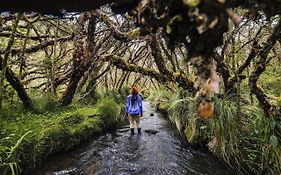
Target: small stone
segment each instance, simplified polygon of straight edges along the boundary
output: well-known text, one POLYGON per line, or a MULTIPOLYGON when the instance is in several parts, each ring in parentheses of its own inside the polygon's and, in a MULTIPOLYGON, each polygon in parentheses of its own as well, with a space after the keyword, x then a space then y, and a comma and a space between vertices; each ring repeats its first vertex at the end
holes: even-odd
POLYGON ((154 130, 147 129, 149 130, 145 130, 144 129, 145 133, 154 134, 158 133, 160 131, 154 130))
POLYGON ((130 130, 128 128, 125 128, 117 130, 117 132, 124 133, 124 132, 128 132, 130 130))

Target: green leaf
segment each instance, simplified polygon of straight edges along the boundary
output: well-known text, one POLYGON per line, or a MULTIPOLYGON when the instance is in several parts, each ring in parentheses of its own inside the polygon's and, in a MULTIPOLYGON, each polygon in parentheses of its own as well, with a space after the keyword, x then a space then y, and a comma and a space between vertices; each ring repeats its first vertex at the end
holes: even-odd
POLYGON ((12 175, 15 175, 16 174, 12 163, 9 164, 10 168, 10 169, 12 173, 12 175))
POLYGON ((278 144, 278 140, 276 136, 272 135, 269 140, 269 142, 272 146, 276 147, 278 144))
POLYGON ((172 33, 172 29, 171 26, 167 25, 166 28, 166 32, 167 34, 171 34, 172 33))
POLYGON ((183 17, 180 15, 177 15, 173 16, 169 22, 166 27, 166 32, 167 34, 171 34, 173 29, 173 25, 174 25, 179 22, 183 20, 183 17))
POLYGON ((195 7, 199 5, 201 1, 199 0, 183 0, 183 3, 188 6, 191 7, 195 7))
POLYGON ((274 129, 276 125, 276 122, 273 118, 270 123, 270 128, 273 129, 274 129))
POLYGON ((281 106, 281 100, 277 100, 277 104, 280 108, 281 106))

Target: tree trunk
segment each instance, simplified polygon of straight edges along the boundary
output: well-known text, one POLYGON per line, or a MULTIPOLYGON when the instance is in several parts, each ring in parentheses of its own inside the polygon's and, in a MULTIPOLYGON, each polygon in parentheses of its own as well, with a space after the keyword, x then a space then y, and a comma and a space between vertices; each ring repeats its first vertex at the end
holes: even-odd
POLYGON ((58 101, 60 102, 62 106, 66 106, 70 104, 71 103, 73 98, 76 91, 77 86, 80 80, 84 74, 84 70, 74 69, 72 75, 70 79, 70 81, 65 92, 63 94, 60 100, 58 101))
POLYGON ((163 59, 161 52, 159 49, 160 48, 157 40, 156 35, 152 35, 151 44, 150 42, 151 52, 154 58, 154 60, 160 73, 164 74, 166 76, 170 77, 172 76, 172 72, 166 67, 165 62, 163 59))
POLYGON ((98 79, 107 73, 110 69, 109 65, 105 70, 103 70, 100 74, 99 71, 101 70, 102 66, 98 65, 100 66, 95 66, 97 67, 93 70, 95 71, 91 73, 91 78, 88 83, 86 89, 87 92, 91 98, 95 99, 96 97, 96 92, 95 94, 96 88, 96 84, 98 79))
POLYGON ((262 89, 257 86, 257 82, 261 74, 265 71, 266 67, 266 65, 268 62, 268 55, 270 51, 275 44, 277 40, 281 38, 281 18, 280 18, 272 33, 269 37, 265 43, 266 43, 259 53, 259 59, 257 62, 255 70, 250 74, 249 81, 249 85, 251 93, 256 95, 257 99, 258 99, 259 103, 263 110, 266 116, 270 116, 270 114, 272 110, 273 105, 268 101, 268 97, 267 96, 262 90, 262 89))
POLYGON ((18 26, 20 20, 23 14, 22 13, 18 13, 16 17, 16 18, 13 23, 11 35, 7 44, 6 48, 4 52, 4 54, 3 61, 1 57, 1 65, 0 70, 1 68, 0 83, 0 112, 2 109, 2 104, 4 96, 4 80, 6 76, 6 72, 8 64, 8 59, 10 55, 12 46, 14 43, 15 36, 16 30, 18 26))
POLYGON ((89 12, 90 13, 84 13, 79 17, 77 25, 77 29, 74 38, 74 44, 75 50, 73 54, 73 66, 74 66, 72 74, 70 78, 70 81, 65 91, 62 95, 59 101, 60 102, 62 106, 66 106, 70 104, 71 103, 77 88, 78 84, 80 80, 88 69, 90 65, 90 61, 93 57, 94 40, 95 22, 96 21, 94 16, 93 13, 89 12), (83 39, 83 34, 85 26, 85 24, 87 20, 89 20, 87 28, 88 29, 87 34, 87 39, 85 42, 83 39), (86 41, 86 45, 84 49, 84 43, 85 43, 86 41))
MULTIPOLYGON (((23 104, 25 108, 33 110, 34 108, 31 98, 30 98, 21 82, 15 75, 11 69, 7 67, 6 69, 5 76, 7 80, 17 93, 19 97, 23 103, 23 104)), ((2 72, 2 59, 0 56, 0 66, 2 72)))

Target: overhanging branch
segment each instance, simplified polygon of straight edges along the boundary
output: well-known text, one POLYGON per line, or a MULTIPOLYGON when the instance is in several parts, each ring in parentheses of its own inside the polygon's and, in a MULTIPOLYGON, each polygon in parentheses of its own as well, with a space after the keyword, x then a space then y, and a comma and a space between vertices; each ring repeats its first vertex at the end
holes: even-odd
MULTIPOLYGON (((15 37, 24 38, 30 39, 33 40, 40 40, 42 38, 55 38, 55 36, 49 35, 32 36, 27 36, 23 34, 19 33, 17 33, 16 32, 15 37)), ((9 37, 11 36, 11 32, 4 31, 0 33, 0 36, 3 37, 9 37)))
POLYGON ((182 74, 177 77, 172 77, 165 75, 153 70, 146 68, 141 67, 136 65, 127 63, 121 58, 115 55, 103 55, 101 60, 105 62, 108 62, 114 66, 125 71, 140 73, 147 76, 151 77, 155 79, 159 82, 163 83, 168 82, 177 82, 179 86, 191 92, 194 92, 194 86, 193 88, 194 82, 183 75, 182 74))
MULTIPOLYGON (((37 45, 28 47, 23 50, 27 53, 31 53, 36 52, 40 50, 49 46, 54 45, 55 42, 63 42, 68 41, 72 39, 73 39, 73 35, 69 36, 65 36, 67 37, 58 38, 57 40, 52 40, 43 42, 37 45)), ((16 53, 22 52, 22 48, 12 48, 11 51, 11 53, 15 54, 16 53)), ((0 51, 1 55, 2 54, 6 51, 5 50, 1 48, 0 51)))

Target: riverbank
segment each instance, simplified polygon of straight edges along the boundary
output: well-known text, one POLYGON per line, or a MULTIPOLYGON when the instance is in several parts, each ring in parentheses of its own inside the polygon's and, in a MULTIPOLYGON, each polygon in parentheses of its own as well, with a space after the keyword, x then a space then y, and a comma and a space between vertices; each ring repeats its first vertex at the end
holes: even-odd
POLYGON ((68 151, 72 149, 76 146, 87 140, 92 136, 96 136, 104 132, 115 128, 120 120, 121 106, 112 100, 104 99, 91 106, 74 106, 66 108, 61 108, 47 113, 39 114, 28 112, 20 114, 18 113, 12 116, 1 119, 0 148, 0 175, 11 174, 25 174, 38 165, 39 165, 50 156, 59 153, 68 151))
POLYGON ((215 114, 211 120, 207 120, 197 117, 196 112, 196 104, 191 97, 191 95, 184 91, 179 90, 176 94, 170 91, 158 91, 152 94, 149 98, 157 109, 168 114, 169 118, 184 138, 192 145, 201 147, 205 147, 216 156, 223 160, 238 173, 243 174, 264 174, 275 175, 281 173, 281 149, 280 145, 281 135, 281 114, 277 113, 270 117, 265 117, 260 109, 256 105, 244 103, 241 102, 240 111, 237 113, 237 101, 233 101, 229 99, 215 99, 215 114))
POLYGON ((104 134, 72 151, 50 160, 33 172, 32 175, 67 174, 105 175, 110 174, 114 175, 135 174, 148 175, 152 174, 175 175, 184 175, 182 174, 195 175, 201 174, 208 175, 215 175, 235 174, 225 164, 203 149, 192 149, 178 134, 175 129, 166 118, 152 108, 149 102, 143 101, 143 107, 144 111, 141 119, 142 129, 142 134, 131 135, 129 128, 125 125, 113 132, 104 134))

